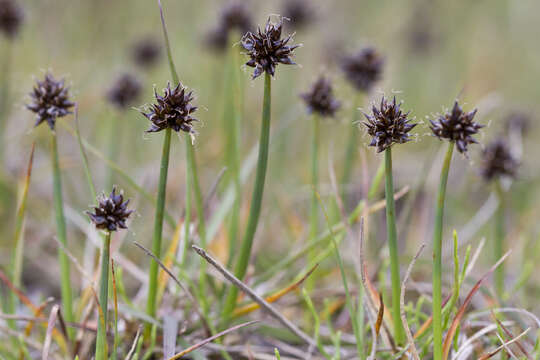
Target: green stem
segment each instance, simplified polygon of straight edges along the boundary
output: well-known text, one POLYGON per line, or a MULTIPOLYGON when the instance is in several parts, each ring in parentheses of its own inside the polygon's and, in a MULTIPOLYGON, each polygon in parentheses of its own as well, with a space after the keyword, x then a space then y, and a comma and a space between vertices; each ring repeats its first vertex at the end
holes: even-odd
MULTIPOLYGON (((268 159, 271 111, 271 76, 267 73, 265 73, 262 119, 257 169, 255 184, 252 195, 251 205, 246 232, 244 236, 235 269, 235 273, 236 277, 242 280, 246 273, 253 243, 253 239, 256 231, 259 219, 262 201, 268 159)), ((237 298, 237 287, 232 287, 229 292, 225 304, 223 314, 226 323, 235 307, 237 298)))
POLYGON ((433 239, 433 326, 434 360, 442 360, 442 282, 441 278, 442 274, 442 240, 443 222, 444 206, 446 191, 448 177, 454 146, 454 142, 448 143, 448 149, 446 154, 441 172, 440 185, 437 200, 433 239))
POLYGON ((99 304, 103 313, 103 318, 100 317, 98 324, 95 359, 98 360, 107 360, 107 325, 108 293, 109 271, 110 248, 111 236, 111 232, 108 232, 104 239, 101 257, 100 291, 99 296, 99 304))
MULTIPOLYGON (((495 219, 495 234, 494 257, 493 262, 497 261, 502 257, 504 252, 505 228, 505 208, 504 193, 500 181, 497 179, 495 183, 495 190, 498 200, 498 206, 495 219)), ((504 293, 504 276, 505 278, 504 262, 495 270, 494 277, 496 293, 501 300, 504 293)))
POLYGON ((394 192, 392 172, 392 161, 391 148, 387 148, 385 151, 385 186, 386 208, 387 236, 388 244, 390 255, 391 282, 392 288, 392 318, 394 325, 394 336, 395 340, 398 345, 403 345, 404 341, 404 333, 400 315, 400 275, 397 236, 395 220, 395 213, 394 192))
MULTIPOLYGON (((171 138, 171 128, 167 128, 165 131, 161 160, 157 202, 156 207, 154 223, 154 229, 152 245, 152 253, 159 259, 161 254, 162 236, 163 223, 165 203, 167 179, 169 162, 171 138)), ((157 305, 156 302, 157 293, 158 271, 158 265, 156 261, 151 261, 149 275, 149 283, 147 303, 147 314, 153 318, 156 316, 157 305)), ((146 339, 150 338, 151 328, 151 324, 146 322, 144 334, 146 339)))
MULTIPOLYGON (((53 169, 53 191, 55 214, 57 229, 57 237, 61 244, 67 249, 67 242, 66 227, 63 206, 62 190, 57 143, 57 135, 55 130, 51 130, 51 157, 53 169)), ((72 302, 72 293, 70 279, 70 265, 68 257, 64 250, 59 247, 58 254, 61 277, 61 293, 63 305, 63 314, 66 321, 70 322, 74 321, 72 302)), ((69 337, 73 336, 73 331, 68 328, 69 337)))
MULTIPOLYGON (((312 118, 313 125, 313 129, 311 149, 311 179, 312 191, 310 209, 310 231, 309 235, 310 243, 312 243, 317 239, 318 231, 318 221, 319 211, 317 194, 316 194, 318 186, 318 159, 320 136, 320 118, 316 115, 312 118)), ((315 265, 314 260, 317 254, 317 252, 314 247, 309 254, 309 268, 311 268, 315 265)), ((313 277, 308 277, 306 284, 306 288, 310 291, 313 289, 314 283, 313 277)))

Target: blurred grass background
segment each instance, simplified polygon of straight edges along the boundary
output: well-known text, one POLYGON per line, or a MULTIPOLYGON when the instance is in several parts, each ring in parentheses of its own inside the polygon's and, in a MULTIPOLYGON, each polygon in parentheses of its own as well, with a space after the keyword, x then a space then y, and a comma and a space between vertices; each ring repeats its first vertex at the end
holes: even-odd
MULTIPOLYGON (((422 241, 429 243, 438 170, 441 143, 428 135, 427 118, 449 106, 459 97, 468 109, 478 107, 478 121, 487 125, 479 139, 483 144, 505 130, 504 120, 516 110, 530 115, 532 122, 524 138, 524 154, 518 178, 511 186, 507 244, 515 249, 507 265, 509 290, 527 263, 533 265, 533 275, 539 272, 538 230, 539 164, 535 157, 540 85, 540 47, 538 43, 538 16, 540 4, 537 0, 429 1, 310 1, 316 20, 295 34, 295 42, 305 45, 296 51, 297 66, 280 66, 273 87, 273 128, 287 127, 273 137, 262 221, 257 232, 252 262, 259 272, 281 258, 308 233, 309 177, 309 120, 298 94, 306 90, 321 72, 334 79, 336 95, 344 104, 337 117, 322 123, 321 194, 329 194, 329 159, 340 173, 349 131, 362 131, 351 123, 362 118, 361 110, 352 108, 356 94, 346 82, 338 66, 339 57, 371 44, 387 59, 382 79, 369 99, 362 101, 364 110, 383 94, 395 94, 422 124, 416 128, 418 139, 394 152, 396 190, 408 184, 414 189, 425 177, 425 184, 398 232, 403 255, 412 255, 422 241)), ((156 194, 162 137, 143 133, 149 122, 133 108, 122 114, 106 101, 106 92, 120 72, 132 72, 144 83, 140 106, 152 101, 154 87, 160 91, 171 80, 164 55, 157 67, 145 72, 133 66, 130 49, 140 37, 150 35, 161 41, 159 12, 154 1, 57 1, 24 2, 25 20, 20 36, 13 43, 10 102, 4 136, 2 184, 0 264, 6 268, 10 262, 18 180, 22 179, 32 141, 38 141, 26 218, 24 283, 29 292, 39 292, 41 297, 58 294, 58 273, 55 252, 51 183, 45 126, 33 129, 33 115, 23 108, 34 81, 50 68, 56 76, 65 76, 78 105, 81 136, 105 153, 112 136, 121 145, 117 162, 126 173, 151 194, 156 194), (110 134, 112 121, 121 121, 117 133, 110 134)), ((170 0, 163 4, 178 73, 183 84, 194 90, 199 108, 196 144, 202 189, 206 195, 225 163, 225 132, 230 131, 223 119, 225 55, 211 51, 204 37, 214 25, 224 2, 170 0)), ((456 155, 450 174, 444 238, 450 246, 452 228, 460 231, 479 210, 493 190, 477 175, 481 146, 473 146, 468 159, 456 155)), ((80 259, 84 259, 84 234, 74 222, 92 202, 76 140, 59 125, 59 146, 68 219, 69 249, 80 259)), ((244 115, 242 121, 242 161, 257 142, 262 94, 262 80, 251 81, 247 70, 242 76, 245 86, 244 115)), ((184 207, 185 149, 174 136, 166 208, 178 220, 184 207)), ((116 174, 114 180, 132 199, 138 211, 125 238, 150 246, 153 207, 116 174)), ((520 305, 539 312, 540 278, 532 275, 520 296, 520 305)), ((264 24, 268 14, 282 14, 283 0, 249 3, 257 23, 264 24)), ((368 246, 372 254, 385 243, 384 215, 373 216, 368 246)), ((105 190, 108 171, 102 160, 89 153, 90 165, 97 191, 105 190)), ((363 174, 358 159, 347 192, 349 199, 361 199, 363 174)), ((124 240, 121 253, 145 270, 150 260, 124 240)), ((372 178, 382 157, 370 149, 367 154, 368 178, 372 178)), ((211 240, 211 249, 223 258, 226 230, 211 240)), ((470 240, 476 244, 484 236, 489 250, 492 227, 487 223, 470 240)), ((285 270, 283 278, 292 278, 305 266, 301 262, 285 270)), ((224 183, 210 205, 209 213, 218 204, 224 183)), ((247 217, 248 195, 244 195, 242 225, 247 217)), ((338 275, 334 263, 326 264, 327 274, 338 275)), ((369 141, 362 135, 358 148, 364 152, 369 141)), ((175 229, 165 225, 165 245, 175 229)), ((354 251, 342 251, 348 261, 358 254, 354 251)), ((368 259, 372 267, 381 266, 379 258, 368 259)), ((249 194, 252 181, 248 181, 242 193, 249 194)), ((342 248, 355 248, 352 238, 342 248)), ((491 264, 489 257, 482 258, 484 268, 491 264)), ((74 128, 73 116, 64 121, 74 128)), ((430 262, 427 250, 421 261, 430 262)), ((326 284, 321 272, 319 286, 326 284)), ((327 277, 327 286, 336 278, 327 277)), ((3 50, 8 44, 2 39, 3 50)))

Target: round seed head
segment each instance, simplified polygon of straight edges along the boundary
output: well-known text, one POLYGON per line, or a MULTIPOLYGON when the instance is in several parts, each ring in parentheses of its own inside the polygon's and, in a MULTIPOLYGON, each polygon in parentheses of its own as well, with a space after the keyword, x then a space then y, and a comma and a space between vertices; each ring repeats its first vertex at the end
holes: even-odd
POLYGON ((125 109, 136 101, 140 95, 141 91, 141 84, 137 78, 130 74, 126 73, 121 75, 117 78, 112 86, 107 93, 107 97, 110 103, 117 107, 121 109, 125 109))
POLYGON ((140 111, 147 119, 151 121, 151 127, 146 132, 157 132, 165 129, 170 128, 177 132, 181 130, 190 133, 194 133, 192 122, 199 121, 191 115, 197 110, 197 107, 192 105, 193 97, 193 91, 188 91, 180 83, 172 90, 169 82, 165 89, 163 97, 155 91, 155 95, 156 103, 151 104, 148 112, 140 111))
POLYGON ((508 131, 516 130, 522 133, 526 133, 529 129, 531 124, 531 118, 529 114, 522 112, 517 111, 510 114, 506 119, 505 125, 508 131))
POLYGON ((316 113, 324 117, 332 117, 339 108, 341 103, 337 100, 336 100, 333 94, 332 84, 329 79, 325 78, 324 76, 320 76, 316 82, 314 83, 309 91, 300 95, 306 104, 309 113, 316 113))
POLYGON ((280 63, 288 65, 296 64, 291 60, 292 52, 300 45, 287 45, 293 36, 290 35, 285 38, 281 38, 283 22, 281 17, 278 23, 272 23, 269 17, 264 30, 259 29, 256 33, 249 32, 244 35, 241 40, 242 45, 250 59, 245 65, 255 68, 252 76, 253 80, 265 72, 274 77, 276 66, 280 63))
POLYGON ((65 86, 64 79, 58 81, 49 73, 47 73, 42 81, 37 81, 30 95, 31 99, 31 103, 26 105, 27 109, 35 113, 37 119, 35 126, 39 126, 42 122, 46 122, 53 131, 55 127, 55 122, 58 117, 62 117, 71 113, 70 109, 76 104, 70 100, 69 93, 69 88, 65 86))
POLYGON ((346 78, 358 91, 369 92, 375 84, 381 77, 384 64, 384 60, 373 47, 368 47, 361 50, 357 53, 353 55, 344 57, 342 60, 341 66, 346 78))
POLYGON ((93 207, 93 212, 89 211, 86 212, 92 222, 97 228, 111 232, 121 229, 127 229, 126 221, 132 213, 134 211, 127 208, 129 200, 124 201, 123 192, 116 194, 116 189, 114 186, 113 189, 109 196, 103 194, 98 200, 98 206, 93 207))
POLYGON ((408 118, 409 112, 405 113, 400 109, 401 103, 396 103, 396 98, 394 97, 392 102, 388 102, 383 95, 379 108, 373 105, 372 110, 372 115, 364 114, 368 121, 363 123, 367 128, 368 133, 372 138, 372 142, 368 145, 377 147, 377 152, 381 152, 390 147, 395 143, 405 143, 411 140, 409 132, 418 124, 411 124, 408 118))
POLYGON ((315 16, 313 8, 310 6, 310 2, 306 0, 285 0, 283 8, 283 16, 288 19, 289 19, 292 26, 297 29, 300 29, 307 26, 314 20, 315 16))
POLYGON ((501 136, 487 146, 482 153, 482 165, 481 174, 487 182, 497 178, 504 177, 515 177, 519 165, 519 161, 513 156, 506 141, 501 136))
POLYGON ((253 24, 250 10, 245 2, 236 0, 226 4, 221 10, 217 24, 215 28, 211 30, 207 36, 207 43, 214 49, 222 51, 227 47, 229 35, 231 31, 236 30, 243 34, 253 29, 253 24))
POLYGON ((475 115, 477 111, 476 109, 469 112, 464 112, 460 105, 455 101, 453 108, 448 112, 439 116, 436 120, 430 120, 430 128, 435 136, 441 140, 446 139, 450 141, 454 141, 459 152, 464 154, 467 153, 468 145, 474 143, 479 143, 473 137, 483 126, 473 121, 475 115))
POLYGON ((156 64, 160 58, 161 54, 161 45, 155 38, 151 37, 147 37, 141 39, 135 43, 132 49, 132 55, 134 63, 139 66, 145 68, 149 68, 156 64))
POLYGON ((4 33, 5 36, 11 39, 15 37, 19 30, 21 24, 23 20, 24 15, 22 7, 14 0, 0 0, 0 31, 4 33))

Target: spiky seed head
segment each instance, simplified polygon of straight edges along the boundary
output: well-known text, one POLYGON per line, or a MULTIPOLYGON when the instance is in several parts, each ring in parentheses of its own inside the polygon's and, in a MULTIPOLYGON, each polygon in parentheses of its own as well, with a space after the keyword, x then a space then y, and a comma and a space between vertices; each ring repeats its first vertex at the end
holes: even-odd
POLYGON ((396 103, 395 95, 392 102, 388 102, 383 95, 379 108, 373 104, 372 109, 372 114, 364 114, 368 122, 362 122, 367 128, 368 133, 372 138, 372 142, 368 145, 377 147, 377 152, 381 152, 390 147, 395 143, 405 143, 411 140, 409 132, 418 124, 411 124, 408 118, 409 112, 405 113, 400 109, 401 103, 396 103))
POLYGON ((468 149, 468 145, 474 143, 479 143, 473 137, 483 126, 473 121, 477 108, 469 112, 464 112, 462 108, 456 100, 452 109, 444 114, 438 116, 438 118, 434 120, 430 120, 430 128, 435 136, 441 140, 446 139, 455 142, 457 148, 460 153, 466 154, 468 149))
POLYGON ((12 39, 16 36, 19 30, 24 17, 23 8, 14 0, 0 0, 0 32, 3 32, 7 38, 12 39))
POLYGON ((156 64, 160 58, 162 49, 160 44, 158 40, 151 36, 147 36, 138 40, 133 46, 132 51, 132 57, 135 64, 143 68, 150 68, 156 64))
POLYGON ((381 78, 384 64, 384 58, 372 47, 365 47, 357 53, 343 58, 341 64, 341 68, 344 73, 346 78, 358 91, 369 92, 377 81, 381 78))
POLYGON ((252 76, 253 80, 265 72, 274 77, 276 67, 279 63, 289 65, 296 64, 292 61, 293 51, 301 45, 288 45, 293 35, 289 35, 285 38, 281 38, 283 22, 281 17, 277 23, 273 23, 269 17, 265 27, 262 31, 259 26, 257 33, 248 32, 244 35, 241 40, 242 45, 250 59, 245 65, 255 68, 252 76))
POLYGON ((67 115, 71 113, 70 109, 76 104, 70 100, 69 91, 69 87, 65 86, 65 79, 55 80, 51 73, 46 73, 44 80, 37 80, 32 92, 30 93, 31 103, 26 105, 27 109, 35 113, 37 121, 36 120, 35 126, 39 125, 43 122, 47 122, 52 131, 53 129, 54 131, 56 119, 67 115))
POLYGON ((290 23, 294 28, 299 29, 303 28, 310 24, 315 18, 315 14, 310 2, 306 0, 285 0, 283 6, 283 16, 288 19, 289 19, 290 23))
POLYGON ((498 137, 483 150, 482 157, 482 163, 481 174, 487 182, 501 177, 515 177, 519 165, 519 161, 514 157, 506 141, 503 137, 498 137))
POLYGON ((115 186, 109 196, 102 194, 98 199, 98 205, 93 208, 93 212, 89 211, 86 212, 90 219, 97 229, 101 229, 110 232, 116 231, 120 229, 127 229, 126 221, 133 212, 134 211, 128 209, 129 200, 124 201, 123 193, 121 190, 117 195, 115 186))
POLYGON ((192 123, 198 120, 191 115, 198 109, 192 104, 193 98, 193 91, 187 91, 185 87, 180 83, 172 90, 169 82, 165 89, 163 97, 155 91, 155 95, 156 103, 151 104, 148 112, 140 111, 146 118, 151 121, 151 127, 146 132, 157 132, 165 129, 170 128, 177 132, 181 130, 188 133, 194 133, 192 123))
POLYGON ((253 29, 253 25, 251 13, 245 1, 234 0, 226 4, 221 10, 216 26, 207 34, 207 43, 213 48, 220 51, 226 49, 231 31, 236 30, 243 34, 253 29))
POLYGON ((332 117, 339 108, 341 103, 337 100, 336 100, 333 94, 332 84, 331 84, 330 80, 323 76, 320 76, 317 81, 313 84, 308 92, 300 95, 306 104, 309 113, 315 113, 325 117, 332 117))
POLYGON ((134 76, 128 73, 124 73, 119 76, 115 81, 112 86, 107 93, 107 97, 110 103, 120 109, 125 109, 129 106, 133 104, 139 97, 141 93, 141 84, 138 79, 134 76))

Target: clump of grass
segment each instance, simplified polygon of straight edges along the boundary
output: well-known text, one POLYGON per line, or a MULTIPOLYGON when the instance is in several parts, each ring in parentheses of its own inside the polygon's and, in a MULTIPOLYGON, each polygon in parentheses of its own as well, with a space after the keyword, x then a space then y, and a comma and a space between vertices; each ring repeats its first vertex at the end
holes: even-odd
POLYGON ((105 235, 101 253, 101 267, 100 280, 99 305, 103 314, 103 322, 100 317, 98 324, 95 360, 105 360, 108 358, 107 351, 107 335, 109 272, 110 252, 111 234, 121 229, 127 229, 126 221, 133 211, 127 208, 129 200, 124 201, 123 192, 117 193, 114 187, 109 196, 102 195, 97 201, 97 205, 92 212, 87 213, 96 228, 105 231, 105 235))

